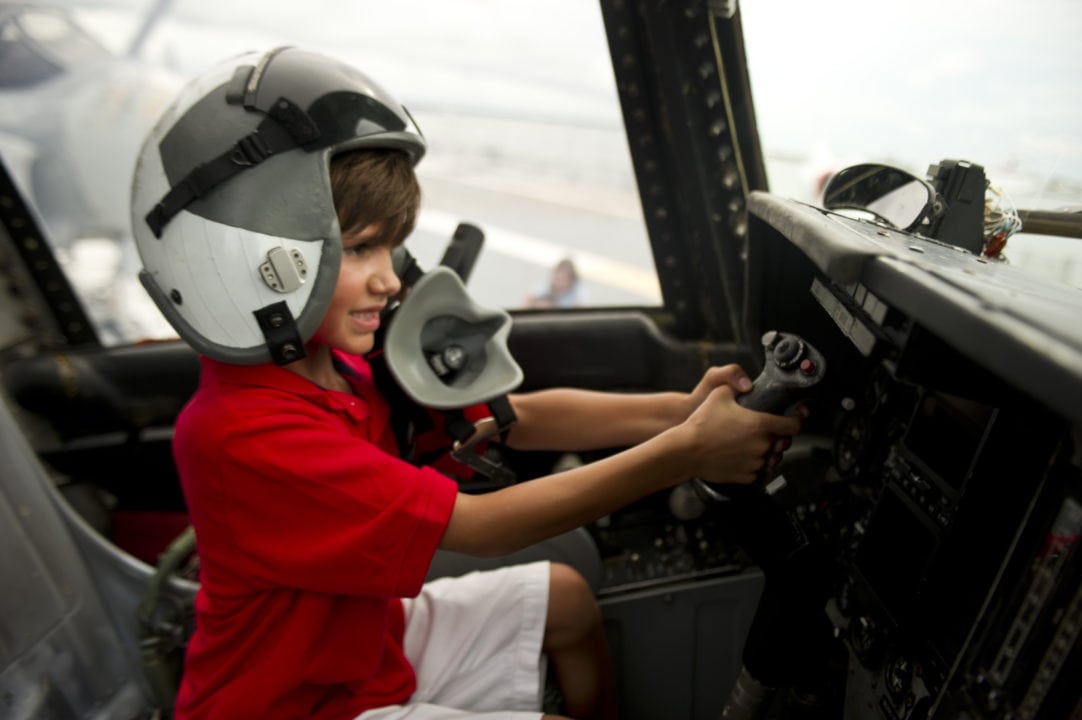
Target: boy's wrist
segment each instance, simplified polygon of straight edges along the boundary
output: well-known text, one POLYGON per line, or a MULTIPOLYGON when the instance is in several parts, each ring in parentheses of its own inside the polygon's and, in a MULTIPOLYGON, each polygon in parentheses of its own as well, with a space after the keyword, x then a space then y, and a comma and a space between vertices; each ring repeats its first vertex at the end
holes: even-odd
POLYGON ((698 476, 696 458, 700 456, 701 449, 694 429, 689 426, 686 420, 676 424, 660 434, 657 439, 662 445, 662 452, 665 457, 665 464, 669 486, 674 486, 698 476))

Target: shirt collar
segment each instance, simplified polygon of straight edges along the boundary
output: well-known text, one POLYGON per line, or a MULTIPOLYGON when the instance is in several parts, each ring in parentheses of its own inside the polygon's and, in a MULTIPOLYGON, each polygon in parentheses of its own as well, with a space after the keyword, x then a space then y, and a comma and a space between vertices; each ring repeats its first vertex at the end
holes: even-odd
MULTIPOLYGON (((272 363, 252 365, 240 365, 221 362, 201 355, 202 370, 201 383, 205 384, 221 382, 243 386, 272 388, 286 391, 306 398, 324 407, 355 409, 361 403, 349 402, 349 394, 327 389, 292 371, 272 363)), ((370 366, 364 358, 334 351, 334 357, 341 372, 367 406, 371 407, 380 404, 382 397, 375 388, 370 366)))

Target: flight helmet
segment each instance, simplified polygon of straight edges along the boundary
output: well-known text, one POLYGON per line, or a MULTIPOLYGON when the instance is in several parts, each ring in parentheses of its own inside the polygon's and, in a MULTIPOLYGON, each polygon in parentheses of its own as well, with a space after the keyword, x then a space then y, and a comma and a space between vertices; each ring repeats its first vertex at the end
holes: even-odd
POLYGON ((143 265, 140 281, 178 334, 201 354, 234 364, 287 363, 304 356, 304 344, 315 333, 332 298, 341 258, 341 234, 331 192, 329 166, 333 155, 362 147, 401 149, 416 163, 425 154, 425 140, 407 111, 367 75, 338 60, 298 48, 279 48, 266 53, 237 56, 193 80, 166 111, 143 144, 134 174, 131 210, 134 236, 143 265))

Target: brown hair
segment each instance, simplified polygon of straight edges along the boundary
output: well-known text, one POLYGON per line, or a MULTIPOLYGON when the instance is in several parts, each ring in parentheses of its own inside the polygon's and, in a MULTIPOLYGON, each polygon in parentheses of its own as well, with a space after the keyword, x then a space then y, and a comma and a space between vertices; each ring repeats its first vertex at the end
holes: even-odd
POLYGON ((330 164, 330 184, 342 234, 360 230, 375 222, 384 222, 383 240, 397 246, 412 232, 420 205, 421 191, 409 156, 403 151, 391 149, 361 149, 347 152, 333 157, 330 164))

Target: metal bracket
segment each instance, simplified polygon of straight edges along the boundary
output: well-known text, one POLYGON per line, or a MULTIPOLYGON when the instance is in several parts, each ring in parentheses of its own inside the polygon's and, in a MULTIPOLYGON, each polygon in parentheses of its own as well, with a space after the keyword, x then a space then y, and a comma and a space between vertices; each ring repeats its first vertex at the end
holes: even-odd
POLYGON ((288 251, 282 247, 276 247, 267 252, 267 260, 259 266, 260 273, 267 286, 279 293, 287 293, 295 291, 305 282, 307 275, 307 267, 303 256, 299 250, 288 251))
POLYGON ((451 451, 451 456, 455 459, 500 485, 509 485, 514 483, 516 478, 513 472, 503 465, 475 451, 477 443, 496 437, 500 434, 500 427, 497 421, 490 416, 475 423, 473 435, 463 441, 455 441, 451 451))

